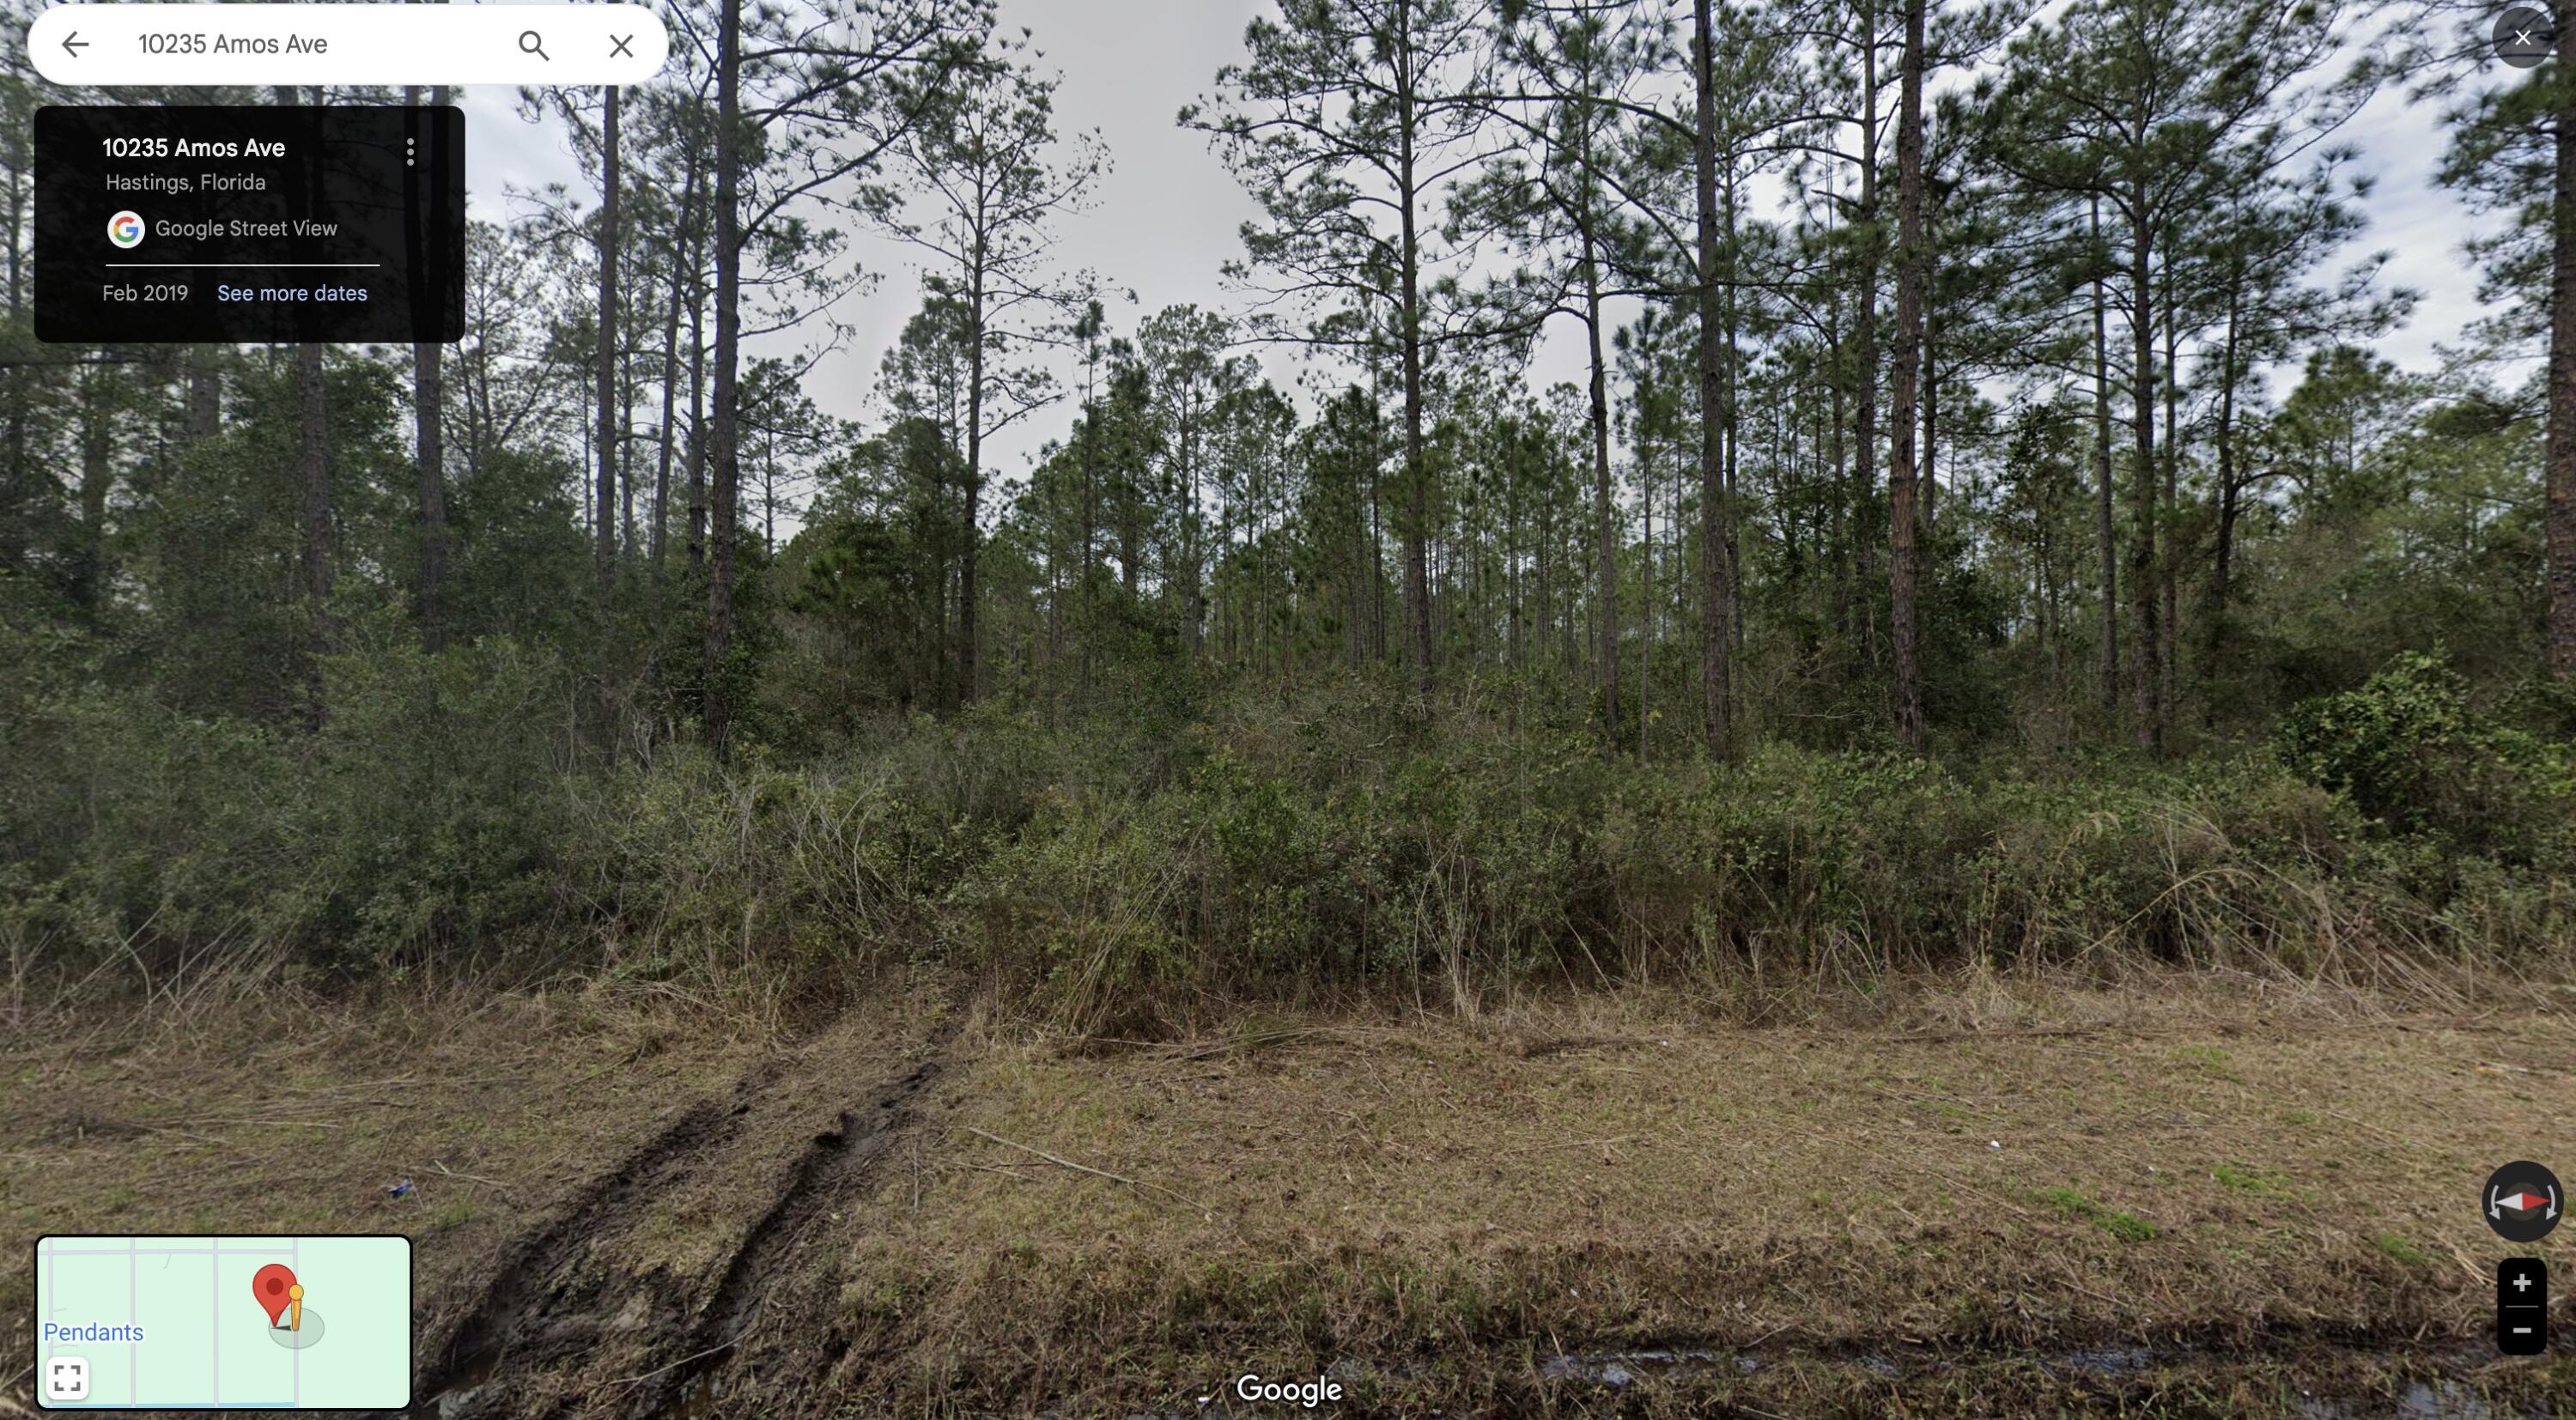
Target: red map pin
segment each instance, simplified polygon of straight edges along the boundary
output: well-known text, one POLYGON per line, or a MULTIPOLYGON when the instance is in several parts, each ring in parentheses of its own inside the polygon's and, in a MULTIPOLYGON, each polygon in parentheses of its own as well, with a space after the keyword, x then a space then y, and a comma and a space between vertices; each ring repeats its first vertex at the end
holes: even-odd
POLYGON ((296 1285, 295 1275, 286 1265, 272 1263, 258 1268, 252 1280, 254 1294, 269 1316, 272 1327, 279 1325, 279 1320, 290 1304, 290 1289, 296 1285))

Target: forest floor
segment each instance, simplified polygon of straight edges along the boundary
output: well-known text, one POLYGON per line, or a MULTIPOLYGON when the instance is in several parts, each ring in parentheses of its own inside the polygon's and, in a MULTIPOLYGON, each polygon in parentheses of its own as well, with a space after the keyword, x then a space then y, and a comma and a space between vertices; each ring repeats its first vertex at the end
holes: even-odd
MULTIPOLYGON (((1344 1414, 1818 1413, 2535 1414, 2576 1401, 2576 1361, 2498 1361, 2488 1333, 2497 1240, 2474 1206, 2489 1171, 2576 1139, 2576 995, 2555 989, 2412 1005, 2246 981, 2175 978, 2107 990, 1953 983, 1863 1020, 1736 1025, 1678 993, 1563 994, 1480 1014, 1313 1013, 1246 1018, 1197 1040, 1073 1039, 902 993, 791 1034, 678 999, 524 994, 32 1013, 0 1039, 0 1223, 19 1244, 0 1259, 0 1318, 31 1306, 26 1241, 44 1233, 400 1231, 414 1238, 416 1409, 439 1416, 1305 1414, 1235 1398, 1236 1377, 1339 1385, 1344 1414)), ((0 1412, 29 1405, 28 1333, 0 1330, 0 1412)))

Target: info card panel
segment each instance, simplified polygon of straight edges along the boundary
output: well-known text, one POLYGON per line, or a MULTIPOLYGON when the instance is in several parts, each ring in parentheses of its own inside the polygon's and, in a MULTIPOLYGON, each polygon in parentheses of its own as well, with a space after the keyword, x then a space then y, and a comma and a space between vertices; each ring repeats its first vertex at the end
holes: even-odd
POLYGON ((465 240, 464 125, 453 106, 54 106, 37 110, 34 123, 34 316, 38 339, 80 343, 450 342, 462 337, 465 240))

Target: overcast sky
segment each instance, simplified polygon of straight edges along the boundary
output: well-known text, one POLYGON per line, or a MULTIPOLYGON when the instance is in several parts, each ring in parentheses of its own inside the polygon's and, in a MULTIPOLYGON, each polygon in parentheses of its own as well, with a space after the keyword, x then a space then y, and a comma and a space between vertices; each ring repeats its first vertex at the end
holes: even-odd
MULTIPOLYGON (((1219 264, 1241 255, 1237 229, 1256 211, 1199 134, 1175 125, 1180 106, 1207 92, 1218 69, 1239 54, 1243 29, 1263 0, 1000 0, 1003 22, 1030 30, 1044 65, 1062 73, 1056 109, 1062 131, 1098 130, 1113 163, 1088 210, 1061 219, 1057 255, 1066 271, 1093 270, 1121 299, 1109 313, 1113 328, 1125 330, 1164 305, 1187 302, 1222 310, 1239 304, 1220 281, 1219 264)), ((2385 279, 2423 293, 2413 321, 2381 343, 2382 352, 2409 368, 2431 369, 2438 344, 2459 343, 2462 328, 2477 317, 2476 279, 2461 246, 2478 225, 2454 194, 2433 184, 2446 138, 2437 108, 2410 105, 2394 91, 2381 94, 2345 132, 2362 150, 2356 169, 2378 176, 2369 228, 2351 252, 2392 251, 2385 279)), ((808 382, 808 394, 829 413, 874 419, 870 392, 879 359, 921 297, 916 254, 882 241, 861 240, 858 254, 879 277, 874 293, 844 309, 858 332, 849 346, 825 359, 808 382)), ((480 89, 467 92, 469 173, 478 215, 496 216, 507 187, 579 181, 561 134, 520 121, 511 90, 480 89)), ((991 445, 994 471, 1016 479, 1042 442, 1062 435, 1072 414, 1062 407, 1041 412, 991 445)), ((1537 384, 1580 377, 1580 338, 1560 328, 1531 373, 1537 384)), ((1302 361, 1293 351, 1272 350, 1264 362, 1283 389, 1293 382, 1302 361)))

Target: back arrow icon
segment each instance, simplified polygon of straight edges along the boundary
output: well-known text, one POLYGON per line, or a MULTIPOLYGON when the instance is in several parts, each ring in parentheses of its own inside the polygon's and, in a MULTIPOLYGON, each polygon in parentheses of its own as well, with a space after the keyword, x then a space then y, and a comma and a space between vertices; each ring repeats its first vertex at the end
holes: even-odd
POLYGON ((77 57, 79 49, 89 47, 90 42, 77 40, 77 32, 73 31, 65 38, 64 47, 73 57, 77 57))

